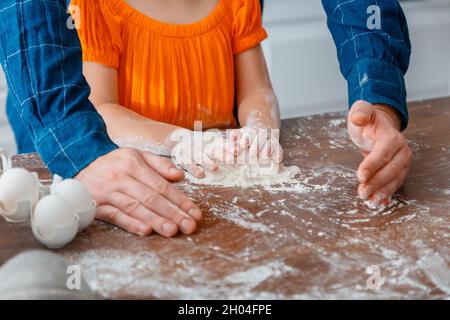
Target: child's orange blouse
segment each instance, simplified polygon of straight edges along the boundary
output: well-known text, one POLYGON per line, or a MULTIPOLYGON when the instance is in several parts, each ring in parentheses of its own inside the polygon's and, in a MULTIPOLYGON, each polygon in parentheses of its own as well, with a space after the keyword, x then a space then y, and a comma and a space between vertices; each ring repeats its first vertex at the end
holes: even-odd
POLYGON ((102 64, 118 70, 119 92, 120 104, 148 118, 192 129, 195 121, 203 121, 203 128, 233 126, 235 122, 233 112, 235 101, 235 77, 234 56, 257 45, 266 38, 267 34, 262 26, 260 5, 258 0, 220 0, 213 11, 205 18, 193 24, 180 25, 161 22, 151 18, 132 7, 123 0, 72 0, 71 5, 78 6, 80 11, 80 27, 78 31, 83 50, 83 60, 102 64))

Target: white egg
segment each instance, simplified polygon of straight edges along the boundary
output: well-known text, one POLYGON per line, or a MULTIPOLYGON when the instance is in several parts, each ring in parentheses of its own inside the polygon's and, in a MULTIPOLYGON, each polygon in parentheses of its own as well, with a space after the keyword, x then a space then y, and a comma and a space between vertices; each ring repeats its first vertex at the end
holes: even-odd
POLYGON ((57 229, 73 225, 74 223, 78 223, 78 220, 72 208, 68 202, 62 198, 54 195, 50 195, 43 198, 37 203, 32 216, 32 222, 42 237, 46 239, 51 239, 57 235, 57 229))
POLYGON ((91 224, 95 217, 95 209, 96 205, 86 186, 81 182, 77 180, 72 179, 68 179, 61 182, 55 186, 52 190, 52 194, 56 195, 66 200, 71 206, 76 214, 78 214, 80 219, 80 230, 84 229, 91 224))
POLYGON ((36 175, 31 173, 24 169, 20 168, 14 168, 6 171, 0 178, 0 208, 9 215, 13 214, 17 211, 19 203, 29 201, 32 209, 39 199, 39 184, 36 175))
POLYGON ((93 199, 88 190, 86 186, 80 181, 73 179, 68 179, 63 181, 52 190, 52 194, 62 197, 64 199, 71 205, 75 212, 80 212, 88 210, 92 208, 93 199))

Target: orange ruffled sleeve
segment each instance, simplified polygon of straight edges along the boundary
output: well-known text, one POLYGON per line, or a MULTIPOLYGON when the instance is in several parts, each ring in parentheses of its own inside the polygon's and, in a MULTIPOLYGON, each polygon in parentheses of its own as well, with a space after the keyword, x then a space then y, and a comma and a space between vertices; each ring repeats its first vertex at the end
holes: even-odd
POLYGON ((122 48, 121 31, 121 18, 114 13, 110 8, 107 0, 71 0, 72 11, 78 10, 80 21, 80 27, 77 31, 81 42, 83 54, 83 61, 96 62, 115 69, 119 68, 119 61, 122 48))
POLYGON ((256 46, 268 37, 266 32, 262 25, 262 14, 259 0, 238 0, 233 3, 234 18, 232 27, 233 45, 233 51, 235 55, 243 52, 256 46))

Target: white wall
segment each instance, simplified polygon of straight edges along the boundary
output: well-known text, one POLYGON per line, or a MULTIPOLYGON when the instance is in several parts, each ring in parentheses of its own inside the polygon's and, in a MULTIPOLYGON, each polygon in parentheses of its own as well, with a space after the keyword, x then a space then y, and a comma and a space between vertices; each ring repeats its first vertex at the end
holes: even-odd
POLYGON ((11 154, 15 153, 16 150, 13 135, 7 121, 6 116, 5 110, 6 90, 6 86, 4 77, 2 72, 0 72, 0 147, 5 149, 11 154))
MULTIPOLYGON (((283 118, 346 109, 347 103, 347 95, 346 84, 339 71, 336 55, 336 51, 326 24, 325 16, 319 0, 267 0, 264 21, 271 38, 264 43, 265 50, 274 85, 281 103, 283 118)), ((407 75, 409 100, 415 100, 450 95, 450 0, 418 0, 402 2, 407 15, 413 44, 413 53, 410 70, 407 75)), ((14 150, 12 136, 5 120, 4 104, 5 92, 4 78, 0 75, 0 146, 5 147, 10 151, 14 150)))
MULTIPOLYGON (((336 50, 326 24, 326 19, 320 0, 266 0, 264 23, 270 35, 264 46, 273 82, 281 103, 283 118, 339 110, 345 110, 347 106, 347 93, 346 84, 340 73, 336 56, 336 50)), ((411 66, 406 78, 410 100, 422 99, 448 95, 450 90, 450 0, 417 0, 415 1, 401 1, 408 19, 413 47, 411 66)))

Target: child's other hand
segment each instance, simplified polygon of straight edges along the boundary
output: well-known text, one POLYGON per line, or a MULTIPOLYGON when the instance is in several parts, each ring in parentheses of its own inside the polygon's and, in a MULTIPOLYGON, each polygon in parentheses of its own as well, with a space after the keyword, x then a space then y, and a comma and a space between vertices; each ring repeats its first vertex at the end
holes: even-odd
POLYGON ((233 130, 229 134, 229 139, 236 147, 234 148, 241 152, 248 150, 251 159, 255 157, 263 164, 268 164, 272 162, 281 163, 283 156, 283 150, 279 142, 279 129, 270 129, 262 127, 242 127, 244 128, 233 130))
POLYGON ((200 132, 184 130, 177 130, 171 135, 171 140, 176 142, 172 150, 172 160, 197 178, 205 178, 205 171, 215 172, 219 170, 219 164, 229 164, 234 163, 234 157, 238 150, 235 145, 230 143, 220 131, 214 131, 200 132))

